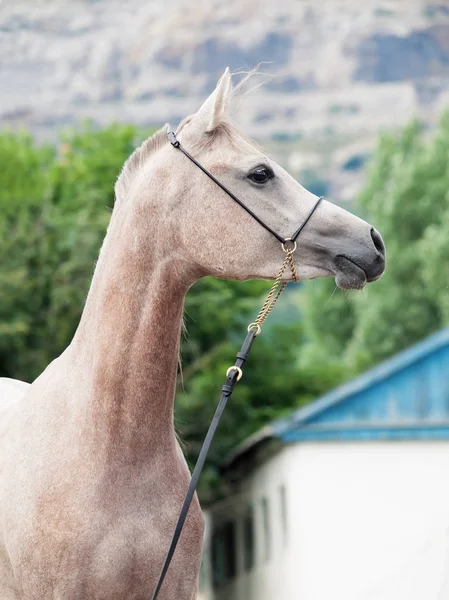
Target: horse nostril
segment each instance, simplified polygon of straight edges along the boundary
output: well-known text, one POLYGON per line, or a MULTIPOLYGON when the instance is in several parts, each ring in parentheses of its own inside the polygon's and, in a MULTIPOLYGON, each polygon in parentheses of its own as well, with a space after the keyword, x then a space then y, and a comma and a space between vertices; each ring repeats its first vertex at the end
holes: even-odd
POLYGON ((385 254, 385 248, 381 235, 373 228, 371 228, 371 237, 373 241, 375 247, 378 251, 383 257, 385 254))

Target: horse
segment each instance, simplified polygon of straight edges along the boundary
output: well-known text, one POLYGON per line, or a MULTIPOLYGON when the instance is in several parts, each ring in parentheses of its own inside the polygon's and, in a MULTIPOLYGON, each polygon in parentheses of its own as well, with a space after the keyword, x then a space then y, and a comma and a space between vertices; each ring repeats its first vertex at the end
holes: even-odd
MULTIPOLYGON (((281 246, 263 227, 169 143, 167 125, 145 141, 125 163, 115 185, 115 203, 80 321, 71 343, 31 385, 3 378, 0 383, 0 600, 148 600, 154 589, 191 476, 174 430, 174 399, 185 295, 194 282, 207 275, 229 280, 274 279, 284 258, 281 246)), ((287 237, 318 199, 264 153, 230 118, 230 108, 239 93, 228 68, 199 110, 181 122, 175 135, 196 159, 269 225, 287 237)), ((386 251, 380 234, 366 221, 323 199, 298 240, 293 263, 302 280, 333 276, 339 288, 359 289, 383 275, 386 251)), ((193 600, 197 596, 204 527, 200 504, 195 496, 170 568, 158 598, 162 600, 193 600)), ((283 278, 293 277, 287 269, 283 278)))

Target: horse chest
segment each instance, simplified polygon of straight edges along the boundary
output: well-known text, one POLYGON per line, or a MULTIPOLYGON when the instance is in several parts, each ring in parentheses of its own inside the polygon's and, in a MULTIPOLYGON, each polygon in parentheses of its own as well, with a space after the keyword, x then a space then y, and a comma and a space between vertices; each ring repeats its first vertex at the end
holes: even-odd
MULTIPOLYGON (((51 486, 42 494, 34 512, 29 539, 20 539, 20 546, 23 550, 15 570, 23 575, 21 586, 24 591, 23 600, 57 599, 62 600, 148 600, 154 589, 173 531, 188 481, 188 472, 182 464, 177 464, 166 474, 164 486, 156 489, 149 474, 118 476, 106 485, 95 480, 88 481, 88 473, 81 471, 55 486, 51 486)), ((198 501, 194 500, 160 600, 191 600, 195 593, 201 557, 203 533, 203 517, 198 501)))
MULTIPOLYGON (((97 600, 118 600, 137 599, 148 600, 152 593, 169 543, 173 528, 172 519, 154 517, 151 521, 142 513, 125 518, 121 524, 111 525, 90 552, 89 569, 85 586, 87 597, 97 600)), ((201 554, 203 531, 202 516, 195 506, 186 525, 179 547, 177 547, 176 557, 166 581, 164 593, 160 598, 168 600, 191 600, 196 590, 201 554)))

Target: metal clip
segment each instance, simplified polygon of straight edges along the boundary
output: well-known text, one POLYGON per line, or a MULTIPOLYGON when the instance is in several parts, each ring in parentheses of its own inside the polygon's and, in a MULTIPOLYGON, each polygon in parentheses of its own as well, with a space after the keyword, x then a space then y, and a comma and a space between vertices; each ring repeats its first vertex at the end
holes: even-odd
POLYGON ((175 148, 179 148, 180 144, 180 143, 177 139, 175 134, 173 131, 169 131, 167 134, 169 141, 175 148))

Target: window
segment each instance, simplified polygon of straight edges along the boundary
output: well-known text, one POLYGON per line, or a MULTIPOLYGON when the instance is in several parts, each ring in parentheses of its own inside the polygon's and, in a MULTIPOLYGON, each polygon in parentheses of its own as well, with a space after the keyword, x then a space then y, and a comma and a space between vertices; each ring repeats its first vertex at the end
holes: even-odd
POLYGON ((249 506, 243 519, 243 546, 244 550, 243 554, 244 560, 244 568, 248 571, 252 569, 254 565, 255 554, 254 523, 254 512, 252 506, 249 506))
POLYGON ((283 545, 286 546, 288 539, 288 522, 287 505, 287 501, 286 490, 285 485, 281 485, 279 488, 280 512, 283 545))
POLYGON ((269 505, 268 500, 265 496, 262 500, 262 520, 264 536, 264 558, 267 562, 270 558, 271 552, 271 535, 270 528, 269 509, 269 505))
POLYGON ((236 528, 235 521, 228 521, 218 527, 212 536, 212 560, 213 582, 214 586, 218 586, 222 585, 236 576, 237 569, 236 528))

